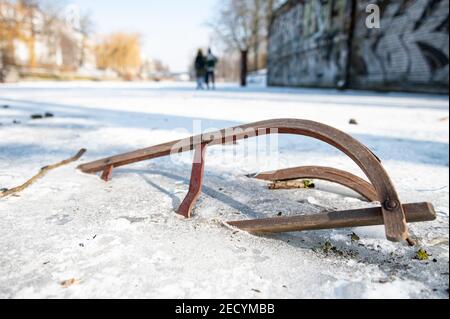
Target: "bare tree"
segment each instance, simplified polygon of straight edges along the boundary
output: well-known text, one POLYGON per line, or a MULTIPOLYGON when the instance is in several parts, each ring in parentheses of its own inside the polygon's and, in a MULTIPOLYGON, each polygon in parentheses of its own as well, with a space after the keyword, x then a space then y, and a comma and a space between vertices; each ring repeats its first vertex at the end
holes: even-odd
POLYGON ((215 21, 210 24, 215 32, 228 48, 232 48, 239 51, 241 56, 240 69, 240 81, 242 86, 246 86, 246 81, 248 69, 248 61, 249 51, 253 50, 253 70, 259 69, 260 48, 261 44, 266 42, 271 19, 275 6, 281 1, 273 0, 225 0, 219 8, 215 21))
POLYGON ((248 61, 248 53, 250 46, 251 48, 252 32, 251 5, 250 0, 227 0, 223 2, 222 6, 219 10, 217 19, 213 26, 215 31, 225 43, 227 46, 232 47, 239 51, 241 56, 240 77, 240 82, 242 86, 246 86, 246 81, 248 61))

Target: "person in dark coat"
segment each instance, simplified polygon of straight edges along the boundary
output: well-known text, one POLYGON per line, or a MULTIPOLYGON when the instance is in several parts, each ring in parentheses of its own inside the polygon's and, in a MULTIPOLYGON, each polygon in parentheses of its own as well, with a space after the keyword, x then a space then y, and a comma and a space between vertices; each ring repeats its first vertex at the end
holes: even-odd
POLYGON ((212 53, 211 49, 208 49, 208 54, 206 58, 206 77, 205 82, 206 80, 207 89, 211 88, 210 87, 210 81, 212 84, 212 88, 215 89, 215 68, 218 61, 217 59, 212 53))
POLYGON ((206 60, 201 49, 199 49, 195 60, 195 69, 197 81, 197 89, 203 89, 203 86, 206 74, 206 60))

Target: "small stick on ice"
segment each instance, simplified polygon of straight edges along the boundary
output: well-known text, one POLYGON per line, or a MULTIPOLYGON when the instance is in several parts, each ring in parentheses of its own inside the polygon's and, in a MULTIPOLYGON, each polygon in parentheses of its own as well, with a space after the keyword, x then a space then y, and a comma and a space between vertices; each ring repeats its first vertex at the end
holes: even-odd
POLYGON ((281 181, 277 182, 274 182, 267 187, 271 190, 278 190, 297 189, 307 189, 314 188, 314 184, 310 181, 281 181))
POLYGON ((46 175, 48 171, 52 170, 57 168, 68 164, 79 160, 86 152, 88 150, 84 149, 81 149, 76 155, 70 158, 56 164, 51 165, 41 168, 40 172, 25 183, 22 185, 6 191, 0 193, 0 198, 2 198, 15 194, 24 190, 30 186, 36 181, 46 175))

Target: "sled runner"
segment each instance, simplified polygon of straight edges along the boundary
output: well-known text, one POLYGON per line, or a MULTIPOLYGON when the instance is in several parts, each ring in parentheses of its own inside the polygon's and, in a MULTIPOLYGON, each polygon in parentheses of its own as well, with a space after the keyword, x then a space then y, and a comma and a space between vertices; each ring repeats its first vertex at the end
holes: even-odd
POLYGON ((92 173, 103 172, 102 177, 106 182, 111 178, 113 169, 142 161, 194 150, 194 160, 189 191, 178 211, 180 215, 190 219, 192 210, 201 192, 205 161, 205 154, 207 147, 224 144, 231 144, 236 141, 253 137, 274 134, 283 134, 302 135, 318 139, 335 147, 347 155, 360 167, 367 177, 367 181, 347 172, 331 168, 309 166, 259 174, 256 178, 272 181, 280 181, 306 178, 326 180, 340 184, 356 191, 369 201, 380 203, 378 207, 348 211, 333 212, 309 216, 283 217, 257 220, 228 222, 230 225, 252 233, 270 233, 339 228, 379 225, 385 225, 387 239, 391 241, 397 241, 407 240, 409 236, 407 223, 430 221, 436 219, 436 214, 432 205, 428 203, 407 204, 403 205, 390 178, 377 157, 365 146, 349 135, 332 127, 312 121, 293 119, 276 119, 245 125, 192 137, 159 145, 81 165, 79 169, 86 173, 92 173))

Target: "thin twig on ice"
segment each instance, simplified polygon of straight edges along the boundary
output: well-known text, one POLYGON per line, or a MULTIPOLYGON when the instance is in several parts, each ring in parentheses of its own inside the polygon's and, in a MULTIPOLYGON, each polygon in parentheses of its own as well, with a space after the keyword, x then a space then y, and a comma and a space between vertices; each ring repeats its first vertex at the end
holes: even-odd
POLYGON ((49 171, 68 164, 77 161, 86 153, 86 149, 81 149, 75 156, 65 160, 56 164, 50 165, 42 168, 39 173, 30 179, 25 183, 22 185, 8 190, 0 193, 0 198, 2 198, 15 194, 24 190, 30 186, 36 181, 44 176, 49 171))

